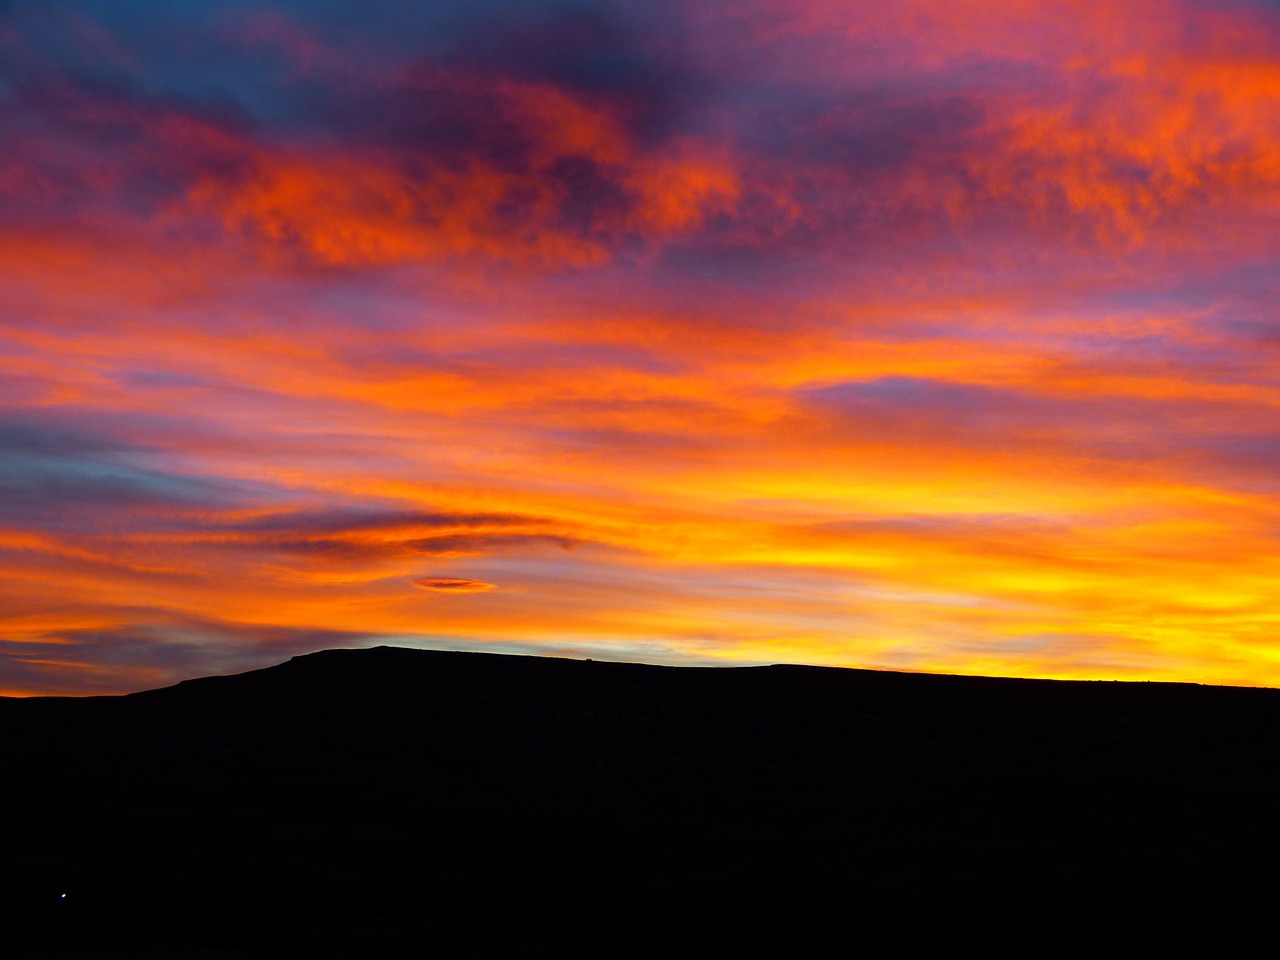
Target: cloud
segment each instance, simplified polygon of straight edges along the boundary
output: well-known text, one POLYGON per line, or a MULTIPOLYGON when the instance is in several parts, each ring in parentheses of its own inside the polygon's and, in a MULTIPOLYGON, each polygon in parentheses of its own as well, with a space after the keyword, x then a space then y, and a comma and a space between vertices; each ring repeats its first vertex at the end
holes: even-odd
POLYGON ((330 534, 412 531, 425 528, 488 527, 507 527, 540 522, 537 518, 505 513, 458 513, 362 508, 354 506, 324 510, 302 510, 266 513, 220 525, 219 529, 229 532, 262 533, 285 533, 294 536, 319 536, 330 534))
POLYGON ((466 593, 479 592, 485 592, 497 589, 497 585, 483 581, 477 580, 456 578, 426 577, 413 580, 414 585, 426 590, 442 592, 466 593))
MULTIPOLYGON (((583 265, 604 260, 627 238, 671 235, 697 226, 710 214, 730 206, 738 191, 735 171, 712 149, 684 139, 653 153, 641 152, 611 112, 556 87, 480 74, 461 73, 433 66, 400 77, 378 95, 378 110, 391 113, 384 125, 394 130, 399 143, 311 155, 259 148, 252 151, 248 175, 202 177, 191 189, 192 204, 257 243, 265 255, 279 254, 322 266, 369 266, 472 255, 499 260, 583 265), (412 141, 413 130, 422 129, 421 143, 412 141)), ((354 133, 361 144, 379 141, 354 133)))
POLYGON ((232 493, 214 477, 183 474, 147 464, 148 451, 110 440, 103 436, 58 428, 12 422, 0 424, 0 520, 20 526, 36 525, 79 529, 102 520, 112 510, 151 516, 185 510, 206 509, 219 501, 230 502, 232 493))
MULTIPOLYGON (((243 249, 269 266, 364 267, 462 257, 549 264, 589 264, 611 257, 620 245, 682 233, 732 205, 739 187, 730 159, 712 143, 670 129, 649 89, 662 87, 668 100, 681 88, 672 71, 645 62, 641 41, 630 59, 601 47, 624 34, 596 14, 535 20, 545 28, 543 61, 521 64, 500 49, 518 34, 465 23, 471 51, 421 52, 381 68, 351 64, 319 25, 282 14, 249 21, 244 37, 218 40, 232 61, 229 76, 257 78, 255 93, 240 101, 189 87, 178 67, 150 45, 134 53, 156 62, 168 83, 148 84, 128 69, 87 76, 77 58, 99 57, 102 51, 54 45, 63 63, 48 60, 50 37, 32 34, 24 51, 47 67, 22 77, 0 118, 10 148, 0 166, 0 203, 10 227, 42 232, 52 227, 92 234, 125 232, 150 245, 184 242, 243 249), (306 74, 267 70, 249 56, 269 40, 269 55, 305 56, 306 74), (295 124, 309 132, 301 138, 271 136, 254 113, 280 113, 283 130, 295 124), (566 71, 570 50, 580 63, 566 71)), ((188 44, 202 24, 162 20, 188 44)), ((113 31, 97 24, 101 39, 113 31)))
POLYGON ((579 538, 540 530, 555 523, 547 519, 499 513, 457 513, 348 507, 328 510, 307 510, 242 517, 207 518, 185 526, 188 543, 230 547, 262 555, 277 554, 324 564, 363 564, 410 559, 423 556, 454 557, 516 552, 530 553, 549 545, 568 551, 582 542, 579 538))

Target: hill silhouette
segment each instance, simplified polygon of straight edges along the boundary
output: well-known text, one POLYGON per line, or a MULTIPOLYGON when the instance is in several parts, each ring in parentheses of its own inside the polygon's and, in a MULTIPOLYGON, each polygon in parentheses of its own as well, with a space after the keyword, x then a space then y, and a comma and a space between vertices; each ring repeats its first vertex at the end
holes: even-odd
POLYGON ((19 956, 398 957, 425 956, 680 956, 776 954, 840 931, 972 930, 1016 923, 1078 928, 1174 918, 1182 929, 1214 929, 1271 913, 1280 843, 1280 691, 1176 684, 1007 680, 804 667, 684 668, 385 648, 314 653, 268 669, 121 697, 0 699, 4 940, 19 956))

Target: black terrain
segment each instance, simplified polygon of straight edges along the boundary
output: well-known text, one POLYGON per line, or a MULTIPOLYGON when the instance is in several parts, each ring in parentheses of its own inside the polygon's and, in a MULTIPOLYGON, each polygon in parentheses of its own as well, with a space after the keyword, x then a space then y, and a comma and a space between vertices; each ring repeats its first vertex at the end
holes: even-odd
POLYGON ((116 698, 0 700, 1 915, 5 953, 40 957, 492 957, 855 956, 885 936, 900 944, 1031 928, 1054 936, 1121 927, 1214 932, 1273 917, 1280 887, 1280 690, 1161 684, 1003 680, 786 666, 707 669, 382 648, 305 655, 273 668, 116 698))

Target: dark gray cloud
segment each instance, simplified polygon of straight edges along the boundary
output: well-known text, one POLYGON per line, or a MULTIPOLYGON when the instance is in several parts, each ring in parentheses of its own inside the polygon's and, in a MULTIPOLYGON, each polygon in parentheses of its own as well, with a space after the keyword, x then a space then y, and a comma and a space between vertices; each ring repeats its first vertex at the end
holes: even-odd
POLYGON ((865 381, 848 382, 804 391, 802 397, 827 411, 841 413, 865 422, 879 422, 900 427, 918 424, 934 429, 945 427, 1001 432, 1032 422, 1042 426, 1047 422, 1070 423, 1074 419, 1070 401, 1042 397, 1015 390, 907 376, 888 376, 865 381))
POLYGON ((232 499, 217 478, 181 474, 157 464, 157 455, 98 435, 47 426, 0 423, 0 519, 19 526, 78 528, 87 523, 113 522, 113 511, 142 514, 227 505, 232 499))
POLYGON ((413 580, 414 585, 425 590, 449 593, 466 593, 485 592, 496 589, 496 585, 485 581, 461 578, 426 577, 413 580))
POLYGON ((1073 456, 1102 458, 1111 461, 1151 461, 1180 453, 1196 436, 1209 437, 1222 428, 1205 422, 1203 414, 1175 398, 1143 397, 1124 395, 1073 393, 962 383, 901 375, 833 385, 800 392, 801 398, 835 429, 856 431, 859 437, 909 441, 993 450, 1028 448, 1060 449, 1067 442, 1073 456))
POLYGON ((232 516, 192 516, 176 522, 173 528, 186 534, 189 543, 243 552, 280 555, 298 559, 352 564, 428 556, 471 556, 553 549, 570 550, 586 542, 576 537, 544 531, 552 522, 538 517, 498 513, 437 512, 389 509, 371 505, 283 511, 243 519, 232 516))
POLYGON ((575 538, 557 535, 468 532, 468 533, 421 538, 371 538, 324 536, 301 538, 294 534, 273 535, 248 541, 234 541, 236 548, 280 553, 302 558, 321 558, 327 561, 354 562, 421 556, 473 556, 515 552, 527 552, 552 547, 562 550, 571 550, 584 542, 575 538))
POLYGON ((1225 479, 1247 489, 1274 494, 1280 491, 1280 434, 1273 431, 1260 433, 1229 432, 1230 423, 1223 423, 1218 432, 1191 439, 1182 452, 1182 457, 1196 459, 1204 472, 1220 482, 1225 479))
POLYGON ((693 103, 705 99, 709 80, 683 34, 683 18, 676 3, 563 2, 387 3, 374 4, 279 2, 265 5, 171 4, 66 0, 53 4, 16 3, 8 13, 18 33, 2 70, 45 92, 69 85, 145 104, 162 101, 240 124, 251 117, 280 129, 322 129, 339 138, 441 151, 478 148, 494 157, 520 149, 510 130, 495 128, 493 89, 432 83, 439 73, 543 84, 604 104, 643 142, 661 140, 677 129, 693 103))
POLYGON ((273 513, 245 520, 218 524, 218 528, 223 531, 322 537, 327 534, 383 532, 428 527, 512 526, 538 522, 536 518, 505 513, 459 513, 350 507, 327 509, 298 510, 273 513))
POLYGON ((820 169, 836 168, 855 182, 922 163, 942 165, 955 162, 987 119, 981 98, 946 93, 918 94, 880 86, 857 93, 815 95, 812 90, 781 91, 755 110, 755 121, 745 134, 754 154, 818 165, 820 169))
POLYGON ((713 77, 691 56, 678 8, 669 3, 635 4, 579 2, 520 6, 499 17, 467 23, 449 60, 472 69, 505 72, 517 79, 550 84, 573 93, 610 102, 614 112, 643 143, 661 140, 680 127, 699 103, 707 101, 713 77))

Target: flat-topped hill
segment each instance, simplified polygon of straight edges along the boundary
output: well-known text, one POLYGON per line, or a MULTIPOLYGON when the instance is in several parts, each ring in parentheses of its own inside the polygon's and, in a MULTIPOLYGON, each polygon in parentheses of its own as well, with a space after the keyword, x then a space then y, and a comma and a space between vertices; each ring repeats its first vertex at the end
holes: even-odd
POLYGON ((1173 917, 1186 926, 1235 923, 1271 909, 1280 844, 1280 691, 1173 684, 1004 680, 805 667, 693 668, 378 648, 321 652, 243 675, 203 679, 119 698, 0 700, 0 809, 7 829, 2 897, 9 943, 78 957, 207 947, 210 956, 674 956, 777 951, 836 928, 981 924, 995 910, 1008 923, 1065 922, 1076 928, 1109 918, 1173 917))

